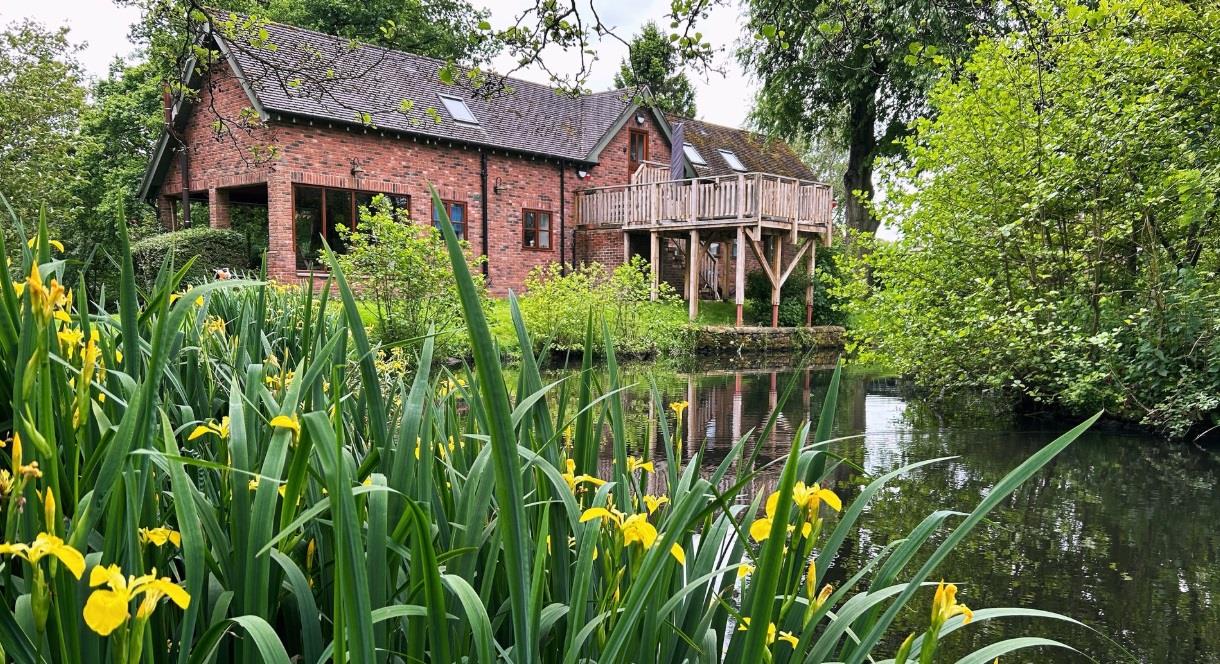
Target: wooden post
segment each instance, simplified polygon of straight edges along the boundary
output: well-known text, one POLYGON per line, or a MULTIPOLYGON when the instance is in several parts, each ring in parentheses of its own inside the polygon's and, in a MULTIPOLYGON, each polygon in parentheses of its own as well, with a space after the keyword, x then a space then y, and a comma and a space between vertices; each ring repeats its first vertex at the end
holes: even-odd
POLYGON ((734 267, 735 269, 735 286, 734 297, 736 305, 736 326, 741 327, 743 323, 744 288, 745 272, 744 235, 745 231, 743 226, 738 226, 736 230, 735 248, 736 254, 734 267))
POLYGON ((809 252, 809 277, 806 289, 806 327, 812 327, 813 319, 813 310, 815 290, 816 269, 816 252, 817 240, 816 236, 812 236, 806 241, 810 243, 809 252))
POLYGON ((623 263, 625 264, 630 262, 631 257, 630 234, 623 230, 623 263))
POLYGON ((719 271, 720 282, 721 300, 727 302, 729 299, 729 289, 730 281, 729 262, 732 257, 729 247, 731 246, 729 242, 721 240, 718 244, 717 266, 719 271))
POLYGON ((688 277, 689 317, 692 322, 696 319, 699 309, 699 259, 702 249, 697 228, 689 231, 688 258, 688 277))
MULTIPOLYGON (((772 247, 772 258, 773 272, 776 276, 781 274, 782 258, 782 236, 778 235, 771 235, 772 247)), ((777 278, 772 282, 772 295, 771 299, 772 309, 772 327, 778 327, 780 295, 782 285, 782 281, 777 278)))
POLYGON ((659 284, 659 277, 661 266, 661 246, 660 237, 657 231, 653 230, 650 233, 650 259, 651 263, 650 276, 651 283, 650 290, 650 299, 654 301, 658 300, 659 284))

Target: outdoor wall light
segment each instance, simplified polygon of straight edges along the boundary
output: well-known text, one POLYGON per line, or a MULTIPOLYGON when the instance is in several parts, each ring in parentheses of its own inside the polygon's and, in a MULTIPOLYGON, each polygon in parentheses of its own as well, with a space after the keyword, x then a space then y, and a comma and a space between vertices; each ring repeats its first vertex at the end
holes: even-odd
POLYGON ((637 114, 635 118, 637 124, 642 125, 645 123, 646 119, 644 115, 642 114, 637 114))
POLYGON ((584 170, 578 170, 577 173, 578 178, 583 179, 587 178, 589 174, 588 171, 584 170))
POLYGON ((501 195, 508 187, 502 183, 502 178, 497 177, 493 186, 493 190, 496 195, 501 195))

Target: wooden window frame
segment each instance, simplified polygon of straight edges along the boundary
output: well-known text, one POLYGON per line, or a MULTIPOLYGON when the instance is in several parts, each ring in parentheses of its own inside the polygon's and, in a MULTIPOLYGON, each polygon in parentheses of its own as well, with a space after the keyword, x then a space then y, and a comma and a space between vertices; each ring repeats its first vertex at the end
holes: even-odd
MULTIPOLYGON (((458 237, 459 241, 468 239, 469 217, 469 209, 466 201, 461 201, 454 199, 441 199, 441 203, 445 208, 446 213, 450 215, 450 221, 452 224, 452 215, 450 211, 450 206, 460 206, 462 209, 462 230, 458 237)), ((431 204, 430 222, 433 227, 440 228, 437 225, 438 220, 436 216, 435 202, 431 204)))
MULTIPOLYGON (((349 212, 351 220, 351 227, 353 231, 358 223, 360 206, 356 200, 358 194, 367 194, 373 196, 384 195, 390 198, 405 198, 407 215, 411 218, 412 197, 408 194, 398 194, 389 192, 339 187, 330 187, 297 182, 293 183, 292 190, 290 215, 293 221, 292 226, 292 243, 295 254, 297 240, 296 223, 298 190, 306 188, 319 190, 321 195, 320 202, 322 237, 329 242, 331 225, 328 218, 328 208, 326 198, 328 191, 336 191, 351 193, 351 208, 349 212)), ((312 269, 296 267, 298 273, 323 273, 328 272, 325 265, 320 265, 312 269)))
POLYGON ((637 168, 649 159, 649 143, 650 141, 649 132, 645 129, 628 128, 628 133, 627 157, 628 167, 628 179, 634 174, 634 169, 631 168, 631 164, 635 163, 637 168), (642 137, 642 158, 638 161, 633 160, 632 155, 632 145, 636 136, 642 137))
POLYGON ((555 244, 554 212, 552 210, 537 208, 522 208, 521 214, 522 236, 521 234, 522 245, 522 249, 526 251, 547 252, 554 252, 555 244), (548 219, 548 247, 543 247, 537 246, 539 228, 538 223, 539 215, 546 215, 548 219), (529 230, 525 223, 525 217, 527 213, 534 213, 535 217, 534 238, 535 242, 535 246, 529 246, 527 243, 527 238, 526 234, 529 230))

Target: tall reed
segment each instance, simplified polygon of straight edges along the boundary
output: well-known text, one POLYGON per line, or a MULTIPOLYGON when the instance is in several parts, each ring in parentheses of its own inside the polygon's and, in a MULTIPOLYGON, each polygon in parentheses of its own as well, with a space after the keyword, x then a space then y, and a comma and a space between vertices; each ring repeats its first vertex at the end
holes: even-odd
MULTIPOLYGON (((5 544, 0 550, 0 645, 16 662, 555 662, 861 662, 896 654, 896 661, 932 662, 939 641, 968 625, 1005 618, 1071 619, 1030 609, 1002 608, 969 613, 946 585, 933 590, 937 565, 988 513, 1092 424, 1093 417, 1021 463, 967 514, 940 510, 859 570, 835 570, 839 587, 826 585, 869 500, 894 478, 934 459, 878 476, 848 505, 826 485, 836 465, 830 434, 838 372, 816 429, 808 422, 797 429, 773 494, 745 501, 744 489, 761 471, 757 453, 776 421, 742 437, 707 477, 702 441, 690 440, 678 417, 661 419, 661 452, 634 458, 627 444, 619 373, 609 332, 590 313, 584 347, 605 346, 605 381, 588 360, 571 380, 549 381, 528 351, 510 385, 449 221, 441 223, 464 306, 474 363, 457 371, 432 367, 433 340, 422 341, 415 375, 385 377, 382 350, 369 345, 353 293, 332 255, 330 279, 303 289, 241 279, 183 287, 186 266, 164 265, 151 290, 137 290, 122 224, 121 283, 116 312, 59 282, 64 269, 44 217, 11 273, 0 270, 0 370, 7 463, 0 477, 5 544), (913 607, 931 617, 922 635, 893 634, 899 613, 913 607), (647 473, 664 474, 665 495, 647 495, 647 473), (612 472, 599 478, 599 459, 612 458, 612 472)), ((1031 637, 993 643, 961 661, 972 663, 1031 646, 1068 646, 1031 637)), ((514 299, 511 312, 522 349, 533 349, 514 299)), ((662 404, 654 389, 658 412, 681 414, 684 404, 662 404)))

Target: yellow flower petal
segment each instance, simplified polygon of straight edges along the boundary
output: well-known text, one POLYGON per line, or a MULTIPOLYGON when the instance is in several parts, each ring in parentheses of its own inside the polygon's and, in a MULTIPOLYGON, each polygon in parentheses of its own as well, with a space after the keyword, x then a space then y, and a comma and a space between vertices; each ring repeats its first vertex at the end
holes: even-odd
POLYGON ((586 510, 582 513, 579 521, 582 523, 595 519, 602 518, 607 518, 618 521, 617 516, 605 508, 599 507, 594 507, 586 510))
POLYGON ((763 518, 757 520, 752 523, 749 530, 752 538, 757 542, 761 542, 767 539, 770 534, 772 526, 772 522, 770 518, 763 518))
POLYGON ((128 604, 130 600, 127 594, 110 590, 96 590, 89 596, 83 611, 83 616, 87 625, 94 631, 102 636, 107 636, 124 623, 130 616, 128 604))
POLYGON ((683 548, 678 544, 676 543, 672 545, 670 551, 671 555, 678 561, 680 565, 685 566, 686 562, 685 554, 683 548))

